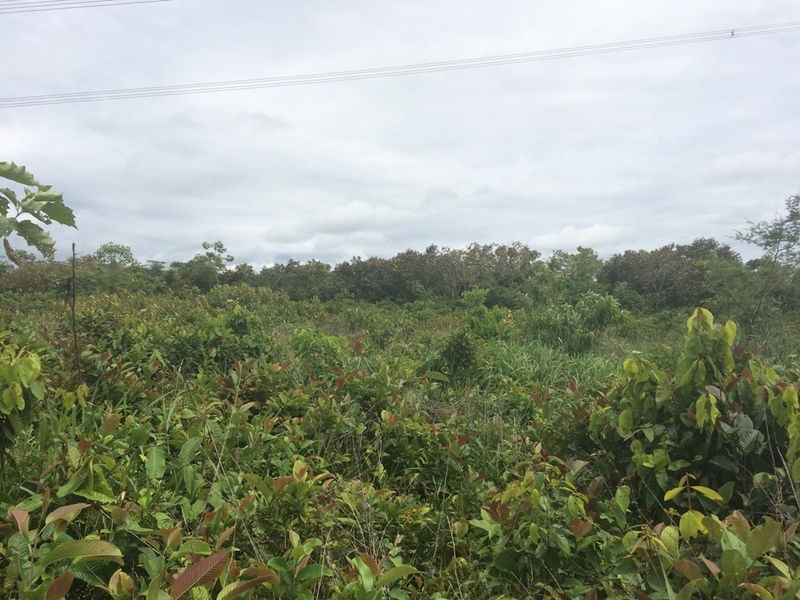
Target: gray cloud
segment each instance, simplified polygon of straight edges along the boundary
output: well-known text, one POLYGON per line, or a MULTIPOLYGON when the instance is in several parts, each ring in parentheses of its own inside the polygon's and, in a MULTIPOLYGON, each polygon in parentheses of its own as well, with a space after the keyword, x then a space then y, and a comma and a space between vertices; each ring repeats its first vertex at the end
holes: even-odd
MULTIPOLYGON (((800 189, 800 119, 795 106, 800 93, 800 74, 789 57, 800 56, 800 32, 428 75, 224 93, 0 110, 1 159, 20 163, 62 192, 76 213, 79 229, 53 228, 62 257, 73 240, 85 253, 110 240, 130 245, 140 259, 184 260, 199 252, 202 241, 223 240, 238 260, 266 264, 291 257, 339 262, 352 256, 389 255, 410 248, 521 241, 543 251, 589 245, 604 254, 707 237, 725 239, 751 220, 771 218, 784 199, 800 189)), ((720 6, 680 0, 667 6, 622 2, 531 3, 523 0, 481 4, 411 2, 346 7, 318 1, 296 6, 269 1, 243 0, 235 5, 199 0, 191 4, 173 2, 7 16, 0 50, 6 58, 0 66, 5 96, 14 96, 217 81, 338 71, 569 47, 798 20, 797 6, 763 1, 720 6)))

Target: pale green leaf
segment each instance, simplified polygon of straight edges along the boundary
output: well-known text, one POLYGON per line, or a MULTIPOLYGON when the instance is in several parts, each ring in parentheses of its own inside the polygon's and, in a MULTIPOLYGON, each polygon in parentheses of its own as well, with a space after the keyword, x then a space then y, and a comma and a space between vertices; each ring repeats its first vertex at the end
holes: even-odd
POLYGON ((389 584, 397 580, 412 574, 418 573, 417 569, 409 565, 400 565, 390 569, 379 578, 376 582, 376 587, 381 587, 389 584))
POLYGON ((271 580, 271 577, 263 576, 243 581, 236 581, 225 586, 219 593, 216 598, 216 600, 234 600, 252 588, 262 584, 271 580))
POLYGON ((163 478, 166 468, 166 463, 165 454, 163 448, 159 446, 151 446, 146 453, 146 471, 147 475, 150 479, 159 480, 163 478))
POLYGON ((41 187, 41 184, 28 172, 24 166, 19 166, 12 162, 0 162, 0 177, 25 185, 30 186, 41 187))
POLYGON ((113 544, 100 540, 77 540, 63 543, 45 555, 40 564, 43 566, 66 559, 87 559, 111 561, 122 563, 122 554, 119 548, 113 544))
POLYGON ((709 499, 716 502, 722 502, 723 500, 722 496, 719 493, 712 489, 704 486, 700 486, 692 485, 691 488, 704 496, 709 499))

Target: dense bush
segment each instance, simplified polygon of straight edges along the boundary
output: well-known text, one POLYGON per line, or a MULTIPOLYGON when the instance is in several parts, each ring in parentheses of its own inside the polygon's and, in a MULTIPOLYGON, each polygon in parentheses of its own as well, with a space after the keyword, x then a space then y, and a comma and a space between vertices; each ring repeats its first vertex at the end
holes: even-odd
POLYGON ((427 299, 407 306, 363 304, 346 299, 294 301, 281 292, 241 285, 159 294, 101 294, 77 299, 76 331, 81 361, 75 360, 69 312, 49 295, 10 296, 1 319, 10 331, 0 337, 0 380, 5 438, 0 473, 0 596, 12 598, 70 598, 81 592, 121 600, 136 598, 474 598, 729 597, 751 593, 761 597, 793 597, 800 587, 800 546, 797 535, 798 431, 797 364, 776 365, 758 356, 752 346, 735 346, 736 326, 715 324, 709 312, 700 309, 690 318, 686 345, 675 365, 660 366, 672 354, 657 348, 624 360, 578 346, 578 342, 624 347, 613 325, 636 331, 613 298, 585 290, 574 302, 551 310, 538 304, 515 311, 486 306, 488 294, 480 289, 465 293, 455 309, 427 299), (560 336, 576 345, 564 349, 560 336))

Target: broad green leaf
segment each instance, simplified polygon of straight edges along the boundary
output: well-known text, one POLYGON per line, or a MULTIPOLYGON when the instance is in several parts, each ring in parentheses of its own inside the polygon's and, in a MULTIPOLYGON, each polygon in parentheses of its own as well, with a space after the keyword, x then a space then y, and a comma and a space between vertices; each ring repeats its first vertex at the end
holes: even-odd
POLYGON ((32 382, 39 376, 41 369, 41 364, 39 356, 35 354, 29 354, 17 360, 17 368, 19 375, 20 382, 26 387, 29 387, 32 382))
POLYGON ((287 572, 291 570, 290 566, 284 557, 279 556, 271 558, 267 564, 267 566, 270 568, 280 572, 287 572))
POLYGON ((631 410, 632 409, 628 408, 624 410, 619 414, 618 422, 621 435, 629 434, 633 427, 633 415, 631 410))
POLYGON ((132 578, 126 573, 119 568, 110 578, 107 586, 111 591, 114 600, 125 598, 131 598, 134 591, 134 583, 132 578))
POLYGON ((495 557, 493 561, 493 566, 502 572, 509 573, 516 576, 519 572, 519 565, 509 551, 505 550, 501 550, 495 557))
POLYGON ((771 556, 766 556, 763 558, 769 561, 785 578, 791 579, 792 575, 790 567, 786 563, 779 559, 771 556))
POLYGON ((242 581, 236 581, 225 586, 219 593, 216 598, 216 600, 234 600, 249 590, 268 581, 275 580, 265 576, 264 576, 242 581))
POLYGON ((374 577, 372 571, 365 561, 360 557, 356 557, 351 561, 356 568, 359 574, 359 578, 365 591, 370 592, 374 587, 374 577))
POLYGON ((733 344, 736 336, 737 331, 737 327, 734 322, 729 320, 723 329, 723 334, 722 338, 726 344, 731 345, 733 344))
MULTIPOLYGON (((76 227, 74 214, 71 208, 65 205, 62 200, 47 203, 41 209, 41 211, 54 221, 65 226, 76 227)), ((37 197, 41 197, 41 193, 36 195, 37 197)), ((59 200, 62 194, 58 194, 59 200)))
POLYGON ((623 363, 623 370, 626 376, 630 379, 634 379, 639 372, 639 366, 636 361, 630 359, 626 359, 623 363))
POLYGON ((202 437, 191 437, 183 444, 179 453, 176 468, 182 468, 191 463, 196 456, 202 444, 202 437))
POLYGON ((709 499, 716 502, 722 502, 723 500, 722 496, 718 493, 712 489, 704 486, 700 486, 692 485, 691 488, 704 496, 709 499))
POLYGON ((14 191, 8 188, 0 188, 0 211, 7 212, 11 205, 17 206, 18 202, 16 194, 14 191))
MULTIPOLYGON (((313 581, 321 579, 323 577, 329 577, 333 576, 333 572, 326 566, 319 564, 312 564, 304 566, 298 573, 296 577, 300 581, 313 581)), ((360 568, 358 573, 361 573, 360 568)))
POLYGON ((781 528, 779 523, 773 520, 767 520, 766 522, 752 529, 747 540, 747 553, 750 558, 755 560, 773 548, 780 538, 781 534, 781 528))
POLYGON ((28 186, 42 187, 36 179, 28 172, 24 166, 19 166, 12 162, 0 162, 0 177, 28 186))
POLYGON ((670 557, 679 557, 679 547, 680 533, 678 528, 674 525, 670 525, 665 527, 661 533, 660 538, 666 549, 670 557))
POLYGON ((694 375, 694 379, 695 385, 701 385, 705 382, 706 378, 707 370, 705 363, 701 358, 696 361, 696 370, 694 375))
POLYGON ((655 399, 657 407, 661 407, 672 399, 672 391, 669 383, 665 381, 659 384, 656 390, 655 399))
POLYGON ((151 581, 147 591, 146 600, 171 600, 170 594, 160 589, 162 578, 161 574, 157 574, 151 581))
POLYGON ((17 221, 15 224, 15 231, 24 239, 27 244, 36 248, 41 254, 47 258, 52 258, 55 250, 55 243, 51 236, 38 225, 30 221, 17 221))
POLYGON ((627 512, 629 507, 630 501, 630 489, 626 484, 617 488, 615 495, 615 501, 617 505, 623 512, 627 512))
MULTIPOLYGON (((0 237, 5 238, 15 231, 15 221, 1 214, 0 215, 0 237)), ((8 207, 2 208, 4 207, 0 206, 0 212, 7 212, 8 207)), ((7 239, 3 241, 7 243, 7 239)))
POLYGON ((108 542, 100 540, 77 540, 63 543, 52 550, 42 559, 40 565, 43 566, 66 559, 88 559, 108 561, 112 561, 123 564, 122 554, 118 547, 108 542))
POLYGON ((419 572, 417 569, 409 565, 400 565, 390 569, 379 578, 376 582, 376 587, 382 587, 402 578, 419 572))
POLYGON ((47 224, 51 222, 46 215, 40 215, 39 213, 46 204, 43 200, 37 199, 36 194, 28 194, 20 203, 20 208, 23 213, 28 214, 47 224))
POLYGON ((25 406, 24 398, 21 386, 16 382, 12 382, 4 391, 2 397, 2 404, 0 404, 0 412, 6 414, 10 414, 14 409, 23 410, 25 406))
POLYGON ((673 499, 679 495, 684 489, 683 487, 675 487, 665 493, 664 498, 664 502, 669 501, 673 499))
POLYGON ((44 498, 42 494, 35 494, 28 497, 13 506, 10 510, 21 509, 26 510, 30 512, 35 511, 42 507, 44 503, 44 498))
POLYGON ((155 480, 161 480, 163 477, 165 472, 166 466, 165 454, 163 448, 159 446, 152 446, 148 448, 146 455, 146 473, 149 478, 155 480))
POLYGON ((721 569, 727 574, 742 577, 745 573, 748 567, 745 557, 736 549, 723 550, 720 561, 721 569))
POLYGON ((247 473, 242 477, 267 499, 271 498, 273 494, 273 490, 271 488, 271 480, 269 485, 264 481, 262 477, 256 474, 247 473))
POLYGON ((37 380, 31 382, 29 386, 29 390, 36 399, 40 400, 44 400, 44 395, 45 390, 44 385, 42 381, 37 379, 37 380))
POLYGON ((679 526, 682 536, 688 540, 698 536, 707 532, 706 528, 702 521, 704 516, 702 513, 694 510, 689 510, 681 516, 679 526))
POLYGON ((675 377, 677 386, 682 387, 690 383, 694 376, 694 371, 693 367, 695 363, 693 359, 687 355, 682 355, 679 360, 676 368, 675 377))

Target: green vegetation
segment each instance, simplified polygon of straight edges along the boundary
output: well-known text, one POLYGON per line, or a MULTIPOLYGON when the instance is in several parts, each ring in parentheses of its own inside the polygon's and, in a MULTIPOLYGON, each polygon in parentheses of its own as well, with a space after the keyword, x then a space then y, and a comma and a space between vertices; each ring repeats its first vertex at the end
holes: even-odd
POLYGON ((69 263, 25 261, 0 273, 0 597, 28 600, 72 598, 232 600, 254 598, 558 598, 795 598, 800 596, 800 362, 798 355, 796 196, 787 202, 788 214, 740 234, 765 250, 764 259, 745 266, 734 252, 711 239, 600 260, 590 248, 543 258, 520 244, 406 252, 391 259, 356 259, 333 268, 320 263, 232 267, 222 242, 204 244, 204 252, 186 263, 141 265, 128 248, 110 243, 73 264, 69 263))
POLYGON ((45 224, 50 224, 54 221, 61 224, 74 227, 75 221, 72 210, 64 204, 62 194, 50 190, 52 186, 40 184, 23 166, 18 166, 11 162, 0 162, 0 178, 25 186, 22 198, 12 189, 0 188, 0 235, 3 239, 5 252, 9 260, 18 266, 31 257, 26 252, 24 256, 13 250, 7 238, 13 233, 20 237, 29 245, 34 247, 46 257, 52 258, 55 246, 54 242, 48 233, 39 225, 29 219, 35 219, 45 224))

